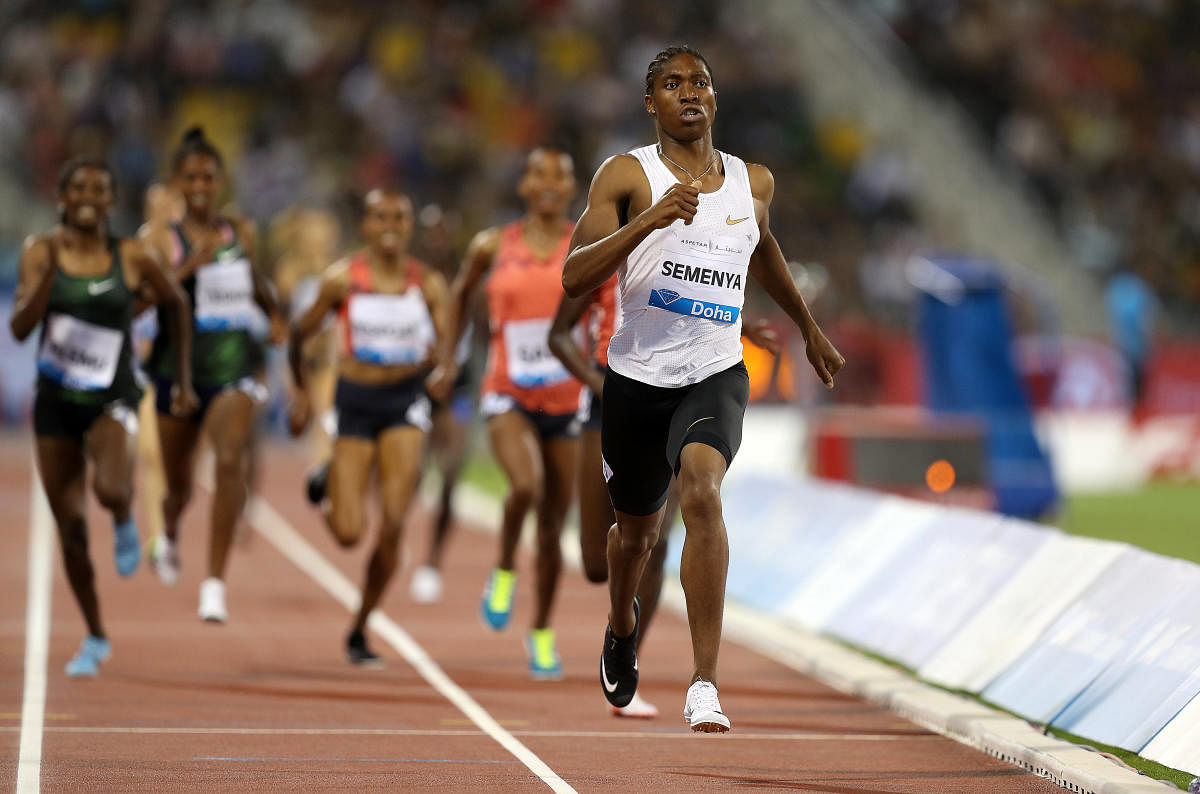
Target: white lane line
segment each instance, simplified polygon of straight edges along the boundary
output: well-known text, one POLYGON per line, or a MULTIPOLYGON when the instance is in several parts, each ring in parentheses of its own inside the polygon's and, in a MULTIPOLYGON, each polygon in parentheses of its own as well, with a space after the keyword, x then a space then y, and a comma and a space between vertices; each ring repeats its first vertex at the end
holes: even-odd
MULTIPOLYGON (((410 635, 381 611, 377 610, 370 617, 368 626, 400 653, 430 685, 450 701, 483 731, 517 758, 554 791, 565 794, 576 791, 536 755, 504 728, 463 689, 450 679, 440 667, 410 635)), ((253 527, 278 549, 280 553, 314 580, 352 613, 359 608, 360 593, 350 581, 297 532, 294 527, 266 502, 256 496, 249 505, 248 518, 253 527)))
MULTIPOLYGON (((315 736, 334 735, 369 736, 479 737, 479 730, 343 728, 273 728, 227 727, 119 726, 52 726, 45 728, 47 732, 91 734, 196 735, 292 735, 315 736)), ((936 739, 941 740, 943 736, 932 732, 887 734, 823 733, 750 733, 732 732, 722 737, 721 741, 771 741, 794 742, 858 741, 872 743, 936 739)), ((685 731, 582 731, 516 730, 511 732, 514 736, 544 738, 631 739, 651 740, 655 739, 697 741, 692 733, 685 731)), ((15 731, 16 727, 0 727, 0 733, 15 731)))
POLYGON ((35 794, 40 791, 40 774, 47 682, 47 667, 52 574, 53 520, 34 461, 31 470, 30 540, 29 544, 24 679, 16 791, 20 794, 35 794))

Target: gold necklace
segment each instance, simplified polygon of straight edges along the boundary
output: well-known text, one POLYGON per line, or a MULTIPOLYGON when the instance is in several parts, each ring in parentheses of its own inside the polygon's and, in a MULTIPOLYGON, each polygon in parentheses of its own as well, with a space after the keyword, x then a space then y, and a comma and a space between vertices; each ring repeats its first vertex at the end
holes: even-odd
POLYGON ((667 155, 663 150, 661 144, 658 144, 657 148, 660 155, 677 168, 685 173, 691 181, 690 184, 695 187, 700 180, 711 171, 716 162, 715 154, 711 160, 708 167, 697 176, 693 177, 690 171, 680 165, 667 155))

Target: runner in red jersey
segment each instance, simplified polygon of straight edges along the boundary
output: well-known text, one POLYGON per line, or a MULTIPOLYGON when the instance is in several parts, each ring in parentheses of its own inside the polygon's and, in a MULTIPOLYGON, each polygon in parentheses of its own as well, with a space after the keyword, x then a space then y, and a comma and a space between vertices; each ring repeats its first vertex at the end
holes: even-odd
POLYGON ((340 326, 339 376, 335 399, 339 419, 332 461, 309 477, 308 498, 318 505, 335 538, 344 546, 354 545, 365 531, 364 498, 377 460, 382 522, 376 546, 368 564, 360 607, 345 643, 348 660, 357 665, 374 665, 381 661, 367 646, 364 633, 367 620, 397 568, 405 517, 419 478, 425 438, 430 429, 430 404, 423 388, 439 338, 445 334, 446 287, 444 277, 407 254, 413 226, 413 207, 408 197, 395 191, 373 190, 366 196, 361 231, 367 243, 366 250, 325 270, 317 300, 296 322, 291 335, 288 357, 296 387, 289 420, 293 434, 299 434, 312 418, 302 363, 303 340, 319 330, 327 313, 336 311, 340 326))
MULTIPOLYGON (((530 510, 537 509, 537 551, 536 604, 533 625, 527 639, 532 677, 557 680, 563 675, 549 619, 561 569, 560 537, 574 486, 579 426, 577 415, 581 386, 548 348, 550 323, 562 295, 561 272, 573 226, 566 213, 576 190, 572 159, 562 150, 545 146, 531 152, 518 190, 527 208, 523 218, 509 225, 480 232, 472 242, 451 292, 453 327, 461 334, 473 295, 485 279, 491 335, 489 366, 482 385, 481 411, 487 419, 491 446, 510 483, 505 501, 498 561, 485 587, 480 611, 487 625, 500 632, 507 626, 512 610, 515 581, 515 553, 523 521, 530 510)), ((439 366, 430 380, 430 393, 439 400, 449 391, 456 369, 453 357, 456 333, 441 347, 439 366)))

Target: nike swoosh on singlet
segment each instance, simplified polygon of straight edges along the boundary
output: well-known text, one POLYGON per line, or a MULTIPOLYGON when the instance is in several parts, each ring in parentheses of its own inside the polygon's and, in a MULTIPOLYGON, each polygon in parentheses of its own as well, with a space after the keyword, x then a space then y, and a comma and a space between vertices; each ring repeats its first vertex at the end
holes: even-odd
POLYGON ((735 225, 749 219, 749 216, 744 217, 739 219, 733 219, 727 215, 726 221, 727 225, 735 225))
POLYGON ((607 692, 614 693, 619 685, 619 682, 610 683, 607 677, 604 660, 602 655, 601 665, 602 663, 602 682, 607 692))
POLYGON ((87 289, 89 296, 96 296, 102 294, 112 288, 113 284, 112 278, 97 282, 88 282, 87 289))
POLYGON ((689 425, 685 431, 686 432, 690 431, 695 425, 703 421, 717 418, 714 416, 710 416, 708 417, 704 417, 700 419, 696 420, 689 425))

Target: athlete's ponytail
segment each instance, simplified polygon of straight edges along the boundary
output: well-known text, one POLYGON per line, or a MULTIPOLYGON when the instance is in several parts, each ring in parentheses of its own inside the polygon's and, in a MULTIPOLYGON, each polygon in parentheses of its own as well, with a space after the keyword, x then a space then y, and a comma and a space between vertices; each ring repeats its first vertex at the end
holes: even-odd
POLYGON ((179 171, 187 157, 196 154, 212 157, 219 167, 223 169, 223 160, 215 145, 207 138, 202 127, 197 125, 189 128, 184 132, 179 145, 175 151, 172 161, 174 173, 179 171))

